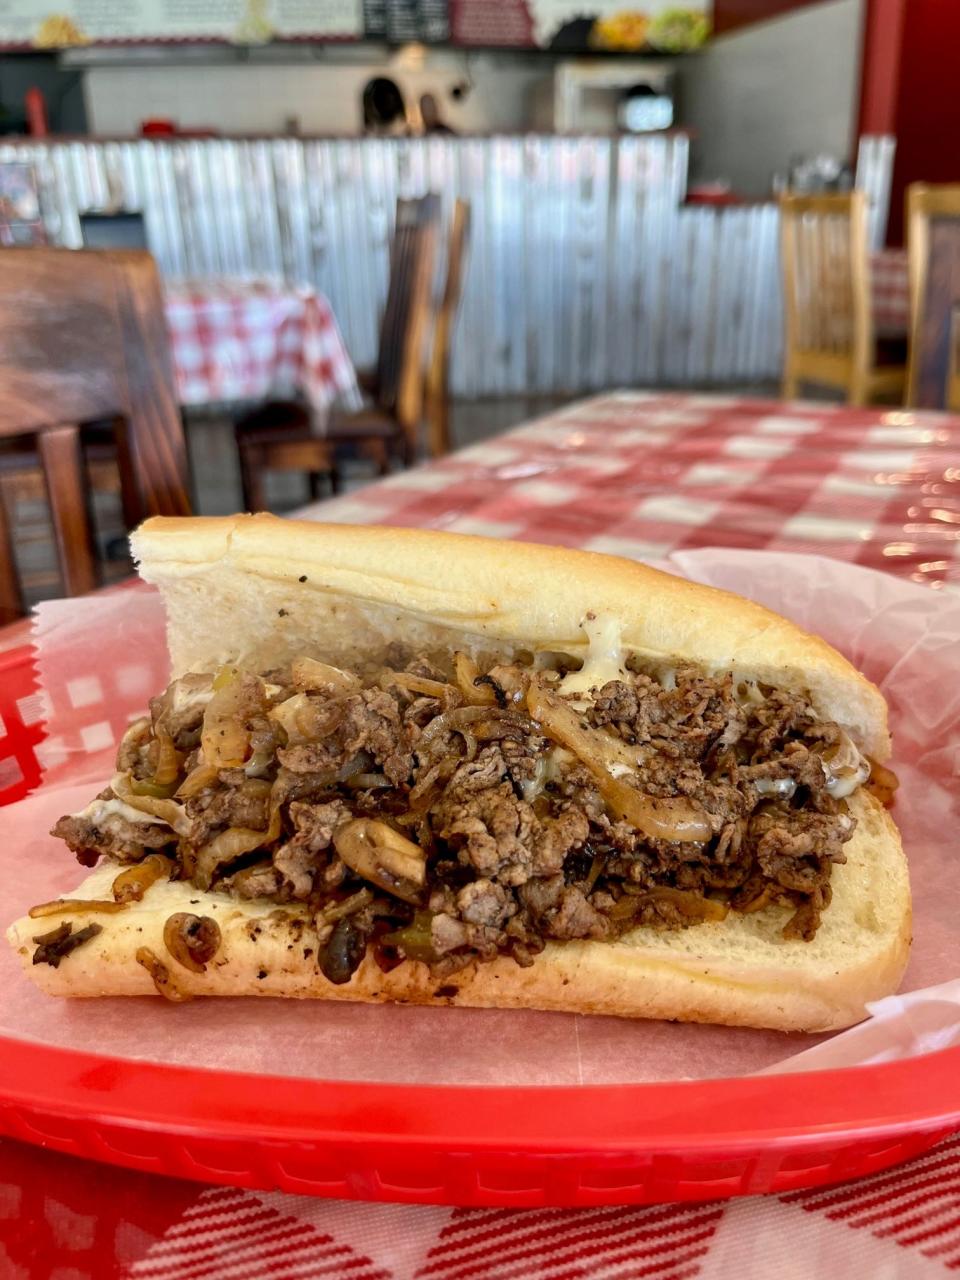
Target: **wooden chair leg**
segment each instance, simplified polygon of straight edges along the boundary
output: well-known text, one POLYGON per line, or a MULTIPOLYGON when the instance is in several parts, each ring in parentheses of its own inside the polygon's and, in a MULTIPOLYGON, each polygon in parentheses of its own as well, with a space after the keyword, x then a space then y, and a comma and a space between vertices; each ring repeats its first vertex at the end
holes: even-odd
POLYGON ((238 448, 241 484, 244 507, 247 512, 256 512, 266 510, 263 482, 263 457, 260 449, 238 441, 238 448))
POLYGON ((363 454, 369 458, 376 466, 378 475, 383 476, 391 474, 392 468, 388 448, 384 440, 377 438, 371 438, 364 442, 362 449, 363 454))
POLYGON ((143 518, 143 507, 128 438, 126 423, 121 420, 115 424, 114 435, 121 489, 121 498, 122 510, 125 527, 129 530, 135 529, 143 518))
POLYGON ((14 557, 13 544, 2 489, 0 489, 0 625, 5 625, 22 616, 25 611, 14 557))
POLYGON ((76 426, 64 426, 40 432, 38 439, 38 447, 46 482, 54 531, 66 594, 77 595, 92 591, 96 585, 95 563, 91 545, 91 532, 84 486, 79 430, 76 426))
POLYGON ((432 398, 428 408, 428 429, 430 453, 432 457, 442 456, 449 452, 451 447, 450 434, 449 398, 444 394, 432 398))
POLYGON ((782 398, 786 400, 792 400, 798 398, 800 390, 800 380, 792 369, 788 365, 784 370, 782 382, 782 398))
POLYGON ((870 403, 869 382, 867 377, 861 373, 855 371, 848 385, 847 394, 847 404, 853 407, 862 407, 870 403))
POLYGON ((311 498, 315 501, 320 501, 323 497, 323 481, 325 473, 318 471, 311 471, 308 476, 310 489, 311 498))

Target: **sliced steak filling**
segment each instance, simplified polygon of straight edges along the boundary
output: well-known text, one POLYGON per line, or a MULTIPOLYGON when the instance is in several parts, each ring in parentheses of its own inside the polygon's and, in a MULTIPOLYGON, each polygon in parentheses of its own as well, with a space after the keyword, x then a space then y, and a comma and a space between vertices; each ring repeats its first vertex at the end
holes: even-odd
POLYGON ((119 751, 117 779, 81 815, 62 817, 53 829, 88 866, 100 856, 128 863, 160 849, 174 861, 175 875, 241 898, 305 903, 314 914, 323 945, 318 962, 331 981, 346 981, 369 949, 384 969, 407 957, 426 962, 438 976, 503 954, 529 965, 546 943, 576 939, 613 940, 640 923, 673 929, 778 902, 792 907, 784 936, 810 940, 830 902, 830 876, 856 826, 844 799, 868 778, 869 767, 837 724, 822 722, 804 697, 682 667, 665 680, 633 670, 575 698, 564 693, 561 678, 519 663, 481 672, 461 654, 445 665, 433 655, 360 675, 304 659, 267 680, 229 671, 176 683, 151 705, 151 718, 132 727, 119 751))

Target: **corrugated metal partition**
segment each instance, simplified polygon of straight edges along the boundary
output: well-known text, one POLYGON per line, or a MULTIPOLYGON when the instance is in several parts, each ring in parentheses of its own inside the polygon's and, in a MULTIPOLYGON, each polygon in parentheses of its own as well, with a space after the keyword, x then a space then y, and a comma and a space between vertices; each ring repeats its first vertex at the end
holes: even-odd
POLYGON ((54 242, 80 246, 78 212, 120 202, 123 208, 144 211, 150 245, 167 277, 264 275, 316 286, 328 295, 356 363, 373 363, 379 311, 386 289, 388 247, 396 197, 440 191, 448 211, 457 194, 470 201, 473 215, 467 276, 455 344, 452 379, 455 394, 472 395, 593 390, 615 385, 747 380, 779 373, 780 335, 776 209, 769 205, 723 209, 683 208, 689 144, 683 135, 637 138, 529 136, 470 139, 371 140, 209 140, 0 144, 0 160, 32 160, 37 166, 45 221, 54 242))

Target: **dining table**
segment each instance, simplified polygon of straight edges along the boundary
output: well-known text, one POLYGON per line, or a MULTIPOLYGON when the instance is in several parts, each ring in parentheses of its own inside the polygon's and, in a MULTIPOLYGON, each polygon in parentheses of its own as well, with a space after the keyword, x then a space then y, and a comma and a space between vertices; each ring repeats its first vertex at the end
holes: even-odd
POLYGON ((303 395, 321 418, 336 402, 346 408, 358 408, 360 397, 355 372, 328 299, 315 288, 272 280, 221 277, 172 280, 165 283, 165 310, 179 401, 186 408, 200 408, 303 395))
MULTIPOLYGON (((203 1183, 99 1163, 8 1138, 0 1140, 0 1274, 7 1280, 193 1280, 200 1277, 321 1277, 325 1280, 624 1280, 734 1280, 777 1274, 793 1280, 841 1275, 917 1280, 956 1274, 960 1266, 960 1135, 949 1136, 911 1162, 854 1181, 763 1196, 633 1206, 456 1208, 448 1205, 369 1203, 203 1183)), ((947 600, 960 590, 960 419, 934 413, 659 391, 621 391, 584 399, 493 438, 296 513, 307 520, 388 524, 544 542, 650 560, 707 547, 825 556, 899 577, 947 600)), ((103 720, 103 705, 94 697, 77 700, 74 731, 103 720)), ((20 690, 21 701, 37 695, 24 644, 20 690)), ((0 708, 9 735, 15 732, 16 701, 4 695, 0 708)))

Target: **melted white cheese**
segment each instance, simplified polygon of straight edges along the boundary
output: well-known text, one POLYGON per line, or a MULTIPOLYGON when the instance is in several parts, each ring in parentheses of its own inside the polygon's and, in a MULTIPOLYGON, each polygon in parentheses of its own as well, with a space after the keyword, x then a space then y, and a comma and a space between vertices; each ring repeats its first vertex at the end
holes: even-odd
POLYGON ((625 678, 625 657, 622 644, 620 622, 614 617, 586 617, 580 625, 588 640, 588 649, 581 670, 568 673, 559 683, 557 691, 563 695, 588 693, 591 689, 602 687, 606 682, 625 678))
POLYGON ((827 761, 823 762, 824 771, 827 778, 826 791, 834 798, 841 799, 850 796, 859 786, 867 781, 870 775, 870 764, 862 755, 856 768, 844 774, 834 773, 827 761))
POLYGON ((154 815, 142 812, 117 797, 105 800, 95 799, 86 808, 72 816, 79 819, 88 819, 99 823, 111 816, 118 816, 132 823, 153 824, 166 825, 162 819, 154 815))
POLYGON ((540 795, 546 785, 557 780, 563 766, 573 761, 573 754, 560 746, 548 750, 538 757, 534 777, 520 783, 524 801, 531 804, 540 795))
POLYGON ((734 695, 738 703, 743 707, 752 707, 762 705, 765 699, 756 682, 751 680, 740 680, 734 686, 734 695))
POLYGON ((171 691, 171 711, 180 712, 196 705, 206 705, 212 699, 214 692, 210 677, 188 675, 174 682, 171 691))
POLYGON ((795 794, 797 787, 796 782, 790 778, 775 779, 771 778, 762 778, 754 780, 752 785, 761 796, 774 795, 788 800, 795 794))

